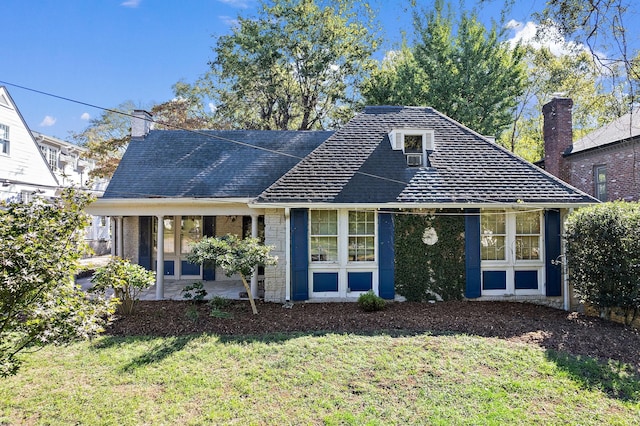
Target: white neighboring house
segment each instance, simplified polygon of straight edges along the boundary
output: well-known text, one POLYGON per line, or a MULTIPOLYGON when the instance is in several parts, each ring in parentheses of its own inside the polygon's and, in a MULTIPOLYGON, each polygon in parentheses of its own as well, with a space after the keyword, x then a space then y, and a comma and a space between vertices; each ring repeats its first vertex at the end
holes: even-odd
MULTIPOLYGON (((50 199, 58 196, 62 188, 73 187, 85 189, 100 196, 109 182, 105 180, 90 180, 88 174, 95 166, 94 162, 85 158, 86 149, 65 141, 30 130, 5 87, 0 86, 0 200, 28 202, 35 197, 50 199)), ((92 224, 87 229, 86 240, 97 255, 110 253, 110 219, 104 216, 92 216, 92 224)))

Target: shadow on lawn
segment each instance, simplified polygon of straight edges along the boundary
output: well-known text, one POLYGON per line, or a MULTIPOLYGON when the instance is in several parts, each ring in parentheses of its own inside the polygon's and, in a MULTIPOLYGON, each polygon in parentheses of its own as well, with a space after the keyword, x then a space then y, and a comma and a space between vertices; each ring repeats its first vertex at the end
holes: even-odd
POLYGON ((576 356, 547 349, 545 357, 556 364, 558 368, 566 372, 573 381, 579 384, 581 388, 591 391, 600 391, 612 398, 636 403, 640 401, 640 376, 627 365, 616 361, 603 362, 590 357, 576 356))
MULTIPOLYGON (((133 358, 125 365, 120 369, 124 374, 135 370, 141 367, 159 362, 173 354, 180 351, 191 341, 198 336, 192 335, 186 335, 184 336, 178 336, 162 338, 161 343, 157 344, 148 351, 140 355, 133 358)), ((92 346, 97 350, 118 346, 134 341, 149 341, 158 340, 158 337, 132 337, 126 338, 106 337, 92 346)))

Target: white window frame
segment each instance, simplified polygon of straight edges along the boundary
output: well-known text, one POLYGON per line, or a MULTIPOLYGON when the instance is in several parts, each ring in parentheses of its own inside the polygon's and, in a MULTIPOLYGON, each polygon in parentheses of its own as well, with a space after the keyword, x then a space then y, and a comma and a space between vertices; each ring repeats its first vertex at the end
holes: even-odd
POLYGON ((9 134, 10 126, 0 123, 0 130, 2 130, 0 133, 0 144, 1 146, 0 151, 0 155, 4 155, 9 156, 10 154, 10 132, 9 134))
POLYGON ((428 165, 428 152, 434 150, 434 130, 418 128, 401 128, 397 129, 393 129, 388 135, 393 150, 402 150, 407 160, 407 165, 410 162, 409 157, 414 157, 420 155, 420 167, 424 167, 428 165), (405 136, 418 136, 422 138, 422 147, 421 152, 409 151, 405 148, 405 136))
MULTIPOLYGON (((309 293, 310 299, 326 299, 337 298, 335 299, 356 298, 365 292, 359 291, 351 291, 348 287, 348 274, 351 272, 366 272, 372 274, 372 290, 378 294, 378 226, 378 215, 376 211, 371 209, 337 209, 338 231, 338 255, 336 261, 311 261, 311 250, 309 249, 308 267, 309 273, 309 293), (374 214, 374 261, 353 261, 349 260, 349 211, 372 211, 374 214), (313 283, 314 273, 335 273, 338 277, 338 291, 332 292, 313 292, 313 283)), ((309 234, 307 243, 309 248, 311 247, 311 212, 314 210, 328 210, 326 209, 314 209, 309 211, 309 234)))
MULTIPOLYGON (((481 296, 496 296, 513 295, 517 296, 538 295, 545 295, 545 288, 544 217, 541 210, 538 214, 540 222, 540 230, 538 242, 539 259, 516 259, 516 218, 518 213, 523 213, 523 210, 490 210, 490 214, 501 211, 505 214, 506 230, 506 235, 504 247, 505 252, 505 256, 503 260, 481 260, 481 281, 484 281, 484 271, 505 271, 506 275, 506 289, 490 290, 484 290, 484 282, 481 283, 481 296), (538 289, 515 289, 515 271, 537 271, 538 283, 538 289)), ((481 230, 481 241, 482 239, 482 228, 481 230)))
POLYGON ((607 178, 607 169, 606 165, 601 164, 594 167, 594 195, 598 200, 603 201, 607 201, 608 197, 607 178), (599 176, 602 174, 604 177, 604 182, 601 183, 599 180, 599 176), (604 186, 604 191, 601 190, 601 185, 604 186))

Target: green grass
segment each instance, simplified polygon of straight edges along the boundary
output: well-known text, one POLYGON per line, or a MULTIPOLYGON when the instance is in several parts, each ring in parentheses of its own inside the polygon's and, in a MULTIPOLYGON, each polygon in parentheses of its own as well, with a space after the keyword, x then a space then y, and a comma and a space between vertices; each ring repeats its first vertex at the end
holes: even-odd
POLYGON ((0 424, 91 424, 114 425, 163 424, 328 424, 437 424, 638 424, 640 420, 640 379, 625 365, 600 363, 588 358, 579 358, 500 340, 461 335, 328 335, 280 334, 264 337, 223 337, 207 335, 166 338, 101 338, 91 343, 80 343, 65 347, 51 347, 27 356, 18 376, 0 380, 0 424))

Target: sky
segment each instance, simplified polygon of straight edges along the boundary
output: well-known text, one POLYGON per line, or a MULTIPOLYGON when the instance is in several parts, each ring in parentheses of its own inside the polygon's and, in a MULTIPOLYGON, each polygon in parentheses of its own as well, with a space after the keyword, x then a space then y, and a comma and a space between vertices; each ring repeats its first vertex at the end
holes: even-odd
MULTIPOLYGON (((207 71, 216 37, 229 33, 237 16, 249 17, 255 12, 258 0, 2 0, 0 8, 0 38, 4 46, 0 61, 0 85, 5 85, 30 129, 68 141, 71 132, 80 132, 89 125, 89 119, 99 117, 101 110, 88 105, 112 109, 129 99, 142 109, 173 98, 172 85, 181 80, 191 83, 207 71), (31 91, 24 88, 55 95, 66 100, 31 91)), ((369 3, 376 9, 384 41, 378 55, 383 58, 385 52, 398 47, 404 30, 410 39, 413 30, 409 0, 374 0, 369 3)), ((513 20, 509 37, 520 37, 531 31, 531 14, 544 6, 544 0, 518 0, 506 21, 513 20)), ((479 19, 488 24, 499 17, 504 1, 492 0, 479 9, 479 19)), ((432 0, 417 0, 418 5, 429 6, 432 0)))

